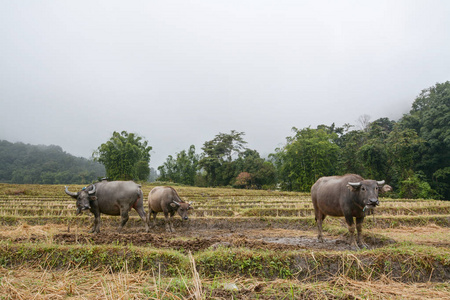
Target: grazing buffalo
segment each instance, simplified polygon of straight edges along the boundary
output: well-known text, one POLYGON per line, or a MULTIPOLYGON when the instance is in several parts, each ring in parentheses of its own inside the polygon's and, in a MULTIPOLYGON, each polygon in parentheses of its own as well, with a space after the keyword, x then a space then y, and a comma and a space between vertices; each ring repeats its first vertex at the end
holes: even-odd
POLYGON ((350 245, 358 250, 360 246, 368 248, 361 240, 362 224, 367 210, 372 209, 379 204, 378 197, 378 193, 393 190, 389 185, 384 185, 385 181, 365 180, 360 176, 355 174, 349 174, 342 176, 320 177, 310 190, 315 212, 315 217, 318 227, 318 240, 323 243, 322 223, 326 216, 344 216, 347 224, 350 235, 350 245), (356 217, 357 244, 354 237, 355 226, 353 218, 356 217))
POLYGON ((120 232, 128 220, 129 218, 128 214, 132 207, 137 211, 139 215, 144 222, 147 233, 149 230, 146 220, 146 216, 143 204, 143 194, 141 188, 141 186, 131 181, 113 181, 101 180, 103 181, 92 184, 78 192, 77 193, 69 192, 66 185, 65 190, 66 194, 76 199, 77 213, 79 215, 85 210, 90 210, 95 216, 93 229, 89 232, 100 233, 100 214, 102 213, 108 215, 121 216, 121 222, 118 231, 120 232))
POLYGON ((165 186, 157 186, 151 190, 148 197, 149 211, 147 222, 150 227, 150 213, 153 214, 153 226, 156 226, 156 216, 158 212, 163 212, 165 217, 165 227, 167 232, 174 232, 173 223, 173 217, 176 212, 180 215, 183 220, 188 220, 188 211, 192 208, 190 204, 183 201, 179 196, 175 189, 171 187, 165 186), (170 213, 170 219, 168 218, 170 213))

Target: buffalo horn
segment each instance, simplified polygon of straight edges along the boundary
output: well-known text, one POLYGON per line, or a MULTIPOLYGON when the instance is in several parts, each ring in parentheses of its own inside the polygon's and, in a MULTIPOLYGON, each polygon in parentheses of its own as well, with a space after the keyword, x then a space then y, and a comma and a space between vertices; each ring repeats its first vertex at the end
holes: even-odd
POLYGON ((348 182, 348 186, 349 185, 355 188, 361 186, 361 182, 348 182))
POLYGON ((74 197, 78 196, 78 193, 75 193, 68 191, 68 188, 69 187, 65 186, 65 193, 69 195, 70 196, 74 197))
POLYGON ((385 184, 385 181, 383 180, 381 181, 377 181, 377 184, 380 185, 380 186, 385 184))
POLYGON ((182 205, 178 202, 174 201, 172 202, 178 206, 182 205))
POLYGON ((96 189, 95 185, 91 185, 93 186, 93 189, 87 193, 90 195, 94 194, 96 191, 96 189))

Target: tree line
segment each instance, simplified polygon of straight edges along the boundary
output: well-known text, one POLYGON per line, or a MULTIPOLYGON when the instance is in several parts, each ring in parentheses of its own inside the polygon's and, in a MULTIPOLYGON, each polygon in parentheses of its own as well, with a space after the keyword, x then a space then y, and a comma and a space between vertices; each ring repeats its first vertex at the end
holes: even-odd
MULTIPOLYGON (((371 179, 384 180, 394 187, 394 196, 409 198, 421 198, 450 199, 450 81, 423 90, 415 100, 410 111, 397 121, 381 118, 371 122, 368 116, 359 117, 360 129, 348 123, 339 128, 335 124, 301 128, 292 128, 292 136, 287 137, 285 143, 266 158, 262 158, 257 150, 246 148, 245 132, 218 133, 212 140, 204 142, 201 153, 197 153, 194 145, 168 158, 158 169, 160 175, 157 180, 196 186, 231 186, 239 188, 261 188, 308 192, 315 181, 322 176, 356 173, 371 179)), ((133 180, 144 181, 157 176, 154 169, 149 167, 151 147, 145 139, 133 133, 123 132, 114 132, 110 140, 100 145, 93 155, 93 161, 74 157, 65 153, 59 146, 34 146, 0 141, 0 181, 18 183, 86 183, 104 175, 113 180, 133 180)))
POLYGON ((286 138, 284 146, 276 149, 267 159, 261 158, 258 152, 245 147, 244 133, 233 131, 228 134, 220 133, 212 140, 204 143, 201 154, 196 154, 194 145, 174 156, 169 156, 164 164, 158 168, 160 175, 160 180, 200 186, 230 186, 248 188, 273 188, 278 187, 284 190, 308 192, 316 180, 321 176, 340 175, 348 173, 356 173, 371 179, 384 180, 394 187, 395 196, 407 198, 437 198, 450 199, 450 81, 423 90, 413 103, 411 110, 398 121, 382 118, 370 122, 368 116, 361 116, 360 121, 361 129, 349 124, 338 127, 334 124, 328 125, 320 125, 315 128, 292 128, 293 135, 286 138))

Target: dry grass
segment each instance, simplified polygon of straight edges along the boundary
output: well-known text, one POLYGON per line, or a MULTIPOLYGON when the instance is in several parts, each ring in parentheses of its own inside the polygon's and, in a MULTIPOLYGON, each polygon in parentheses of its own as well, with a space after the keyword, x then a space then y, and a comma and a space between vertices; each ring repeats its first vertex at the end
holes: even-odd
POLYGON ((161 291, 161 286, 149 272, 139 272, 135 273, 124 270, 116 273, 109 270, 91 270, 79 268, 72 269, 65 271, 51 271, 34 268, 23 268, 16 270, 12 270, 1 268, 0 273, 1 278, 0 285, 0 298, 5 299, 118 299, 175 299, 179 298, 167 291, 161 291))
MULTIPOLYGON (((49 224, 43 225, 30 225, 24 222, 23 222, 18 226, 4 226, 0 227, 0 235, 6 237, 29 237, 33 235, 45 236, 49 236, 57 232, 64 231, 64 225, 49 224)), ((65 230, 68 230, 66 225, 65 230)))
POLYGON ((192 282, 184 281, 186 293, 186 297, 176 295, 169 291, 172 282, 172 278, 166 284, 167 278, 161 279, 160 272, 155 277, 155 272, 129 272, 126 266, 119 272, 114 272, 110 269, 100 270, 77 268, 63 271, 57 270, 49 270, 37 268, 22 268, 15 270, 0 268, 0 299, 7 299, 120 299, 194 299, 198 300, 205 299, 200 278, 195 266, 195 261, 190 254, 193 277, 192 282))
POLYGON ((344 291, 348 296, 352 296, 356 299, 450 299, 450 286, 447 284, 443 285, 429 282, 425 283, 417 283, 407 284, 394 281, 386 277, 376 281, 358 281, 342 276, 335 278, 333 288, 337 287, 340 290, 344 291))
POLYGON ((131 274, 127 273, 119 275, 96 271, 90 271, 77 268, 64 271, 50 271, 37 269, 24 268, 16 270, 1 269, 0 272, 2 279, 0 285, 0 294, 4 295, 8 295, 6 299, 111 299, 117 299, 130 294, 137 285, 140 290, 143 279, 141 274, 131 274))
MULTIPOLYGON (((329 282, 303 282, 296 280, 281 280, 265 281, 248 278, 221 278, 200 280, 199 276, 188 282, 184 281, 185 289, 183 294, 172 292, 171 287, 175 284, 173 279, 161 279, 157 272, 146 272, 130 273, 125 269, 116 273, 106 270, 89 270, 78 268, 65 271, 50 271, 36 268, 12 270, 0 268, 0 299, 150 299, 254 299, 258 298, 263 299, 450 299, 450 283, 416 283, 408 284, 397 282, 387 278, 375 281, 356 281, 344 276, 340 276, 329 282), (223 288, 229 282, 233 283, 239 288, 233 292, 225 292, 223 288), (220 291, 222 296, 211 297, 215 291, 220 291)), ((195 271, 195 263, 192 270, 195 271)))
POLYGON ((379 229, 375 228, 370 231, 373 233, 381 234, 400 242, 410 242, 425 245, 429 245, 450 246, 450 230, 447 228, 439 226, 435 224, 429 224, 425 226, 416 227, 412 227, 400 226, 399 228, 395 228, 379 229))

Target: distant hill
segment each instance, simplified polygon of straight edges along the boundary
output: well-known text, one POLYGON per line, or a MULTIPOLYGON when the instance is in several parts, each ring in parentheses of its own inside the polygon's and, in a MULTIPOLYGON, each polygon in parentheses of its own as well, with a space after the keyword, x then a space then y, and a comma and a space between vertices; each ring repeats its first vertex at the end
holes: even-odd
POLYGON ((7 183, 55 184, 86 183, 95 181, 100 177, 104 177, 106 172, 104 166, 96 162, 83 158, 74 156, 63 151, 61 147, 53 145, 48 146, 40 145, 33 145, 21 143, 12 143, 4 140, 0 140, 0 182, 7 183))

